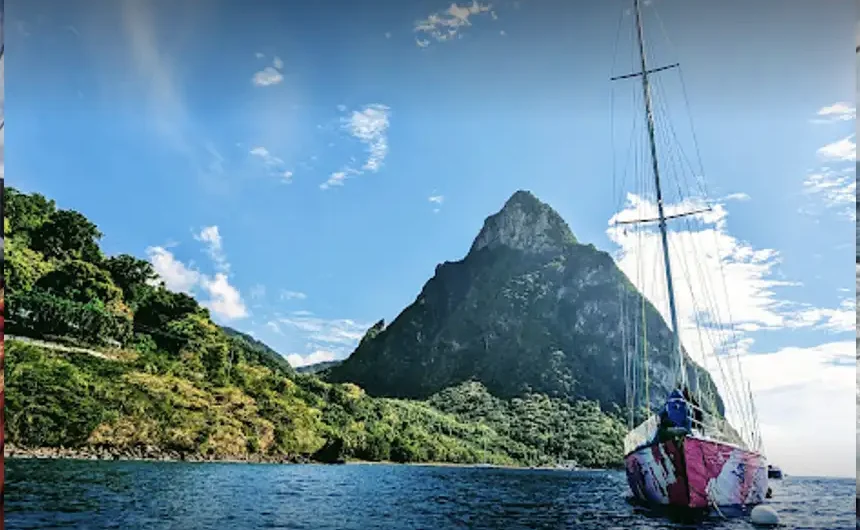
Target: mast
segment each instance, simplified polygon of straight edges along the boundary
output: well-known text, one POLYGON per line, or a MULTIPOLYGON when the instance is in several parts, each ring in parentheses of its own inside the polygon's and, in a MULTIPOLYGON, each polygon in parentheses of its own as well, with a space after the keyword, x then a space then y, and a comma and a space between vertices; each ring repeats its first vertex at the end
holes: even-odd
POLYGON ((634 0, 634 7, 637 30, 644 100, 651 160, 655 184, 658 213, 658 219, 665 267, 671 323, 673 334, 673 348, 677 354, 680 382, 685 387, 687 383, 685 365, 681 349, 673 283, 672 279, 665 214, 664 212, 658 160, 657 156, 655 138, 655 128, 651 103, 651 93, 648 75, 649 75, 644 45, 644 39, 640 0, 634 0))

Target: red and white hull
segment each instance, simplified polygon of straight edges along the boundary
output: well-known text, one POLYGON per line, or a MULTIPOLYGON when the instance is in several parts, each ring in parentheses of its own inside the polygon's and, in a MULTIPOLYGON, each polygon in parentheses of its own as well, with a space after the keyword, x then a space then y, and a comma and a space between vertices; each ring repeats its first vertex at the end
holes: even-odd
POLYGON ((657 442, 635 449, 624 458, 628 482, 633 494, 638 500, 657 505, 696 509, 705 509, 712 506, 723 507, 734 507, 754 505, 764 502, 768 488, 767 463, 762 455, 733 445, 691 436, 672 441, 657 442))

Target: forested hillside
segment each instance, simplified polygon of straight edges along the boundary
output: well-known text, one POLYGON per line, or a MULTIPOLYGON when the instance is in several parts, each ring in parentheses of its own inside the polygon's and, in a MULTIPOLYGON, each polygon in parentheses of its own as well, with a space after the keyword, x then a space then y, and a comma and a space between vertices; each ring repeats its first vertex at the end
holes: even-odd
POLYGON ((619 464, 621 425, 593 404, 571 404, 528 393, 510 402, 491 397, 480 384, 449 388, 425 401, 369 397, 354 384, 330 384, 312 375, 296 373, 278 353, 244 333, 218 326, 192 297, 166 289, 149 263, 131 255, 105 256, 99 245, 101 231, 80 212, 60 208, 46 197, 5 188, 6 333, 89 349, 89 353, 11 340, 6 345, 6 421, 7 449, 22 451, 62 447, 99 457, 267 460, 288 461, 349 459, 530 465, 576 458, 582 465, 601 467, 619 464), (474 396, 483 396, 479 407, 474 396))

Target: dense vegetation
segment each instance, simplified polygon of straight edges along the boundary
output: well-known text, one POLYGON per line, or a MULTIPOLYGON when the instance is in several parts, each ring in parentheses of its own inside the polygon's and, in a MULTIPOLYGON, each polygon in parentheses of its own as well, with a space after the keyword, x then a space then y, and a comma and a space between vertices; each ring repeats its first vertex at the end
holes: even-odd
MULTIPOLYGON (((113 454, 184 457, 336 461, 346 459, 472 463, 537 464, 574 459, 583 465, 601 467, 620 463, 620 424, 592 403, 571 404, 534 393, 507 402, 493 397, 480 384, 470 383, 447 389, 425 401, 371 398, 355 385, 326 383, 314 375, 296 373, 280 355, 248 335, 213 323, 207 310, 186 294, 170 292, 157 278, 150 264, 131 255, 105 256, 99 247, 100 230, 79 212, 60 209, 46 197, 5 188, 5 251, 7 333, 90 348, 90 352, 70 351, 12 340, 6 346, 6 441, 20 448, 59 447, 97 449, 113 454)), ((371 329, 366 340, 372 340, 383 325, 371 329)))

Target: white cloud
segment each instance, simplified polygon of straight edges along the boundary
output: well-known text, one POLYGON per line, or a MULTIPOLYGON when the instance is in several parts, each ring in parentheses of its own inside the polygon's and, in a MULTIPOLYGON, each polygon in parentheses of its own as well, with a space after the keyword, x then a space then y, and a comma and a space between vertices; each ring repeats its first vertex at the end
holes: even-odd
POLYGON ((844 102, 838 102, 831 105, 821 108, 817 113, 818 118, 814 121, 821 123, 829 123, 839 121, 848 121, 856 119, 856 107, 850 103, 844 102))
POLYGON ((423 39, 417 39, 416 37, 415 43, 416 41, 416 45, 420 48, 425 48, 429 46, 430 42, 429 40, 423 39))
POLYGON ((212 313, 227 320, 233 320, 243 318, 248 316, 248 312, 239 292, 235 287, 230 284, 226 275, 218 272, 213 279, 206 276, 201 276, 201 286, 209 295, 209 299, 201 302, 202 306, 209 308, 212 313))
POLYGON ((283 80, 283 74, 271 66, 267 66, 253 75, 252 82, 255 86, 264 87, 275 85, 281 83, 283 80))
POLYGON ((433 195, 429 197, 428 196, 428 201, 432 203, 438 204, 442 204, 444 201, 444 196, 442 195, 433 195))
MULTIPOLYGON (((681 341, 691 357, 710 371, 726 402, 728 415, 736 426, 746 414, 743 409, 745 398, 728 382, 736 380, 737 357, 727 358, 725 354, 746 354, 754 345, 753 332, 766 329, 802 328, 836 332, 852 331, 854 318, 853 303, 844 302, 838 308, 819 308, 785 300, 777 295, 777 288, 797 285, 777 278, 780 254, 772 249, 759 249, 729 234, 727 222, 728 213, 722 204, 716 204, 709 210, 672 223, 669 238, 681 341), (714 322, 724 323, 724 327, 713 327, 714 322)), ((665 279, 659 234, 654 226, 611 226, 618 221, 657 217, 656 205, 635 195, 629 195, 626 208, 611 218, 608 235, 620 248, 618 265, 669 322, 665 279)), ((690 199, 682 204, 666 205, 666 215, 698 210, 706 205, 690 199)), ((784 421, 761 412, 762 422, 784 421)), ((768 438, 768 444, 785 443, 768 438)), ((811 380, 818 376, 811 372, 806 374, 811 380)))
POLYGON ((189 268, 175 258, 173 254, 164 247, 157 246, 147 248, 146 252, 156 273, 169 290, 190 294, 192 289, 199 283, 201 274, 197 271, 189 268))
POLYGON ((340 104, 336 106, 337 110, 341 112, 345 112, 347 110, 347 106, 342 104, 340 104))
POLYGON ((845 138, 824 146, 818 150, 818 155, 825 160, 836 161, 856 161, 856 144, 854 141, 855 134, 851 134, 845 138))
POLYGON ((361 170, 375 172, 379 170, 388 152, 388 145, 387 132, 389 125, 390 108, 381 104, 366 105, 362 110, 353 111, 350 116, 342 119, 342 127, 354 137, 366 145, 369 156, 361 170))
POLYGON ((823 344, 809 348, 785 348, 773 353, 741 356, 744 374, 749 382, 755 397, 765 451, 769 460, 778 464, 791 475, 836 476, 854 476, 856 453, 855 443, 856 415, 855 402, 850 397, 856 393, 856 342, 850 340, 823 344))
POLYGON ((332 361, 337 359, 336 353, 334 352, 323 350, 317 350, 308 355, 290 354, 286 356, 287 361, 295 368, 316 364, 322 362, 332 361))
MULTIPOLYGON (((272 64, 255 73, 252 78, 252 82, 255 86, 262 87, 270 86, 278 84, 284 80, 282 72, 284 64, 281 58, 276 55, 273 59, 272 64)), ((258 53, 257 57, 262 59, 262 54, 258 53)))
POLYGON ((265 57, 265 54, 261 52, 256 52, 255 55, 256 58, 261 59, 265 57))
MULTIPOLYGON (((831 209, 852 220, 856 218, 856 177, 854 168, 846 168, 839 170, 825 167, 817 172, 809 175, 803 183, 805 192, 820 199, 822 205, 826 208, 831 209)), ((806 207, 803 211, 809 211, 806 207)))
POLYGON ((223 251, 222 243, 222 239, 217 226, 213 225, 202 229, 199 234, 195 234, 195 239, 202 242, 206 245, 208 254, 215 264, 218 269, 223 272, 229 272, 230 266, 223 251))
POLYGON ((800 310, 791 316, 787 322, 787 326, 792 328, 813 327, 833 332, 850 332, 856 330, 856 301, 853 299, 845 299, 840 304, 838 308, 809 308, 800 310))
POLYGON ((265 147, 259 146, 251 149, 249 152, 252 155, 261 158, 266 165, 271 166, 282 164, 283 160, 273 155, 265 147))
MULTIPOLYGON (((446 10, 433 13, 426 19, 417 21, 414 26, 414 31, 440 42, 447 41, 459 36, 459 32, 464 28, 472 25, 470 17, 488 13, 494 21, 497 17, 494 12, 490 11, 491 6, 487 4, 481 4, 476 0, 471 4, 458 5, 453 2, 446 10)), ((430 41, 422 41, 428 43, 422 46, 421 41, 417 41, 422 48, 427 45, 430 41)))
POLYGON ((282 290, 280 294, 282 300, 303 300, 307 299, 307 295, 302 292, 286 290, 282 290))
POLYGON ((258 146, 250 149, 249 154, 261 160, 271 175, 277 177, 281 182, 286 183, 292 182, 293 172, 284 168, 284 160, 274 155, 266 148, 262 146, 258 146))
POLYGON ((328 319, 312 316, 291 315, 290 317, 278 318, 278 325, 289 327, 295 332, 300 334, 312 347, 318 346, 347 356, 357 344, 370 326, 366 324, 358 323, 350 319, 328 319))
POLYGON ((738 193, 733 193, 725 196, 722 200, 725 201, 748 201, 752 198, 748 194, 742 192, 738 193))
POLYGON ((391 37, 391 33, 386 31, 384 35, 386 39, 390 39, 391 37))
MULTIPOLYGON (((238 289, 231 285, 225 272, 217 272, 214 277, 208 276, 176 259, 173 253, 163 247, 157 246, 148 248, 146 252, 155 271, 168 289, 192 295, 204 293, 209 297, 200 301, 201 305, 208 308, 216 319, 233 320, 248 316, 248 312, 238 289)), ((206 227, 196 238, 205 242, 216 266, 221 269, 229 268, 221 251, 221 238, 216 227, 206 227)))
POLYGON ((328 180, 320 185, 320 188, 324 190, 330 189, 331 187, 342 186, 347 176, 346 172, 342 171, 338 171, 331 174, 328 180))

